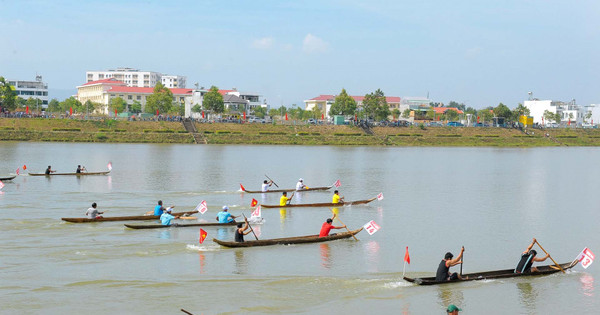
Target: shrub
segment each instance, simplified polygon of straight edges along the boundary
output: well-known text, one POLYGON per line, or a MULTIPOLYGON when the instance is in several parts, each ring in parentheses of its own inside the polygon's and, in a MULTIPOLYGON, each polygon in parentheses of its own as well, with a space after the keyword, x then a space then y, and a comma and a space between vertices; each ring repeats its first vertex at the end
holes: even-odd
POLYGON ((79 132, 82 130, 79 128, 52 128, 52 131, 60 131, 75 132, 79 132))
POLYGON ((171 129, 162 129, 158 130, 150 129, 144 129, 143 132, 146 133, 174 133, 175 131, 171 129))
POLYGON ((462 135, 458 134, 449 134, 443 135, 444 134, 440 135, 436 135, 436 137, 462 137, 462 135))
POLYGON ((264 135, 285 135, 288 133, 283 132, 269 131, 259 131, 259 134, 264 135))
POLYGON ((422 122, 421 124, 420 122, 419 127, 421 130, 425 130, 425 126, 422 122))
POLYGON ((299 132, 298 131, 297 136, 306 136, 310 134, 307 132, 299 132))
POLYGON ((102 133, 97 133, 95 137, 98 140, 103 141, 108 139, 108 135, 107 137, 106 134, 102 133))
POLYGON ((219 134, 228 134, 232 133, 230 131, 222 130, 218 130, 214 133, 219 134))
POLYGON ((360 136, 363 134, 361 133, 334 133, 334 136, 360 136))
POLYGON ((556 138, 577 138, 577 136, 575 135, 560 135, 556 136, 556 138))
POLYGON ((15 130, 15 129, 14 127, 2 126, 4 127, 0 127, 0 130, 15 130))
POLYGON ((186 130, 178 130, 177 133, 188 133, 188 131, 186 130))
POLYGON ((215 132, 213 131, 206 130, 202 132, 205 134, 212 134, 215 132))
POLYGON ((111 130, 109 129, 104 129, 102 128, 98 130, 101 132, 111 132, 111 130))
POLYGON ((124 129, 114 129, 113 132, 125 132, 128 130, 124 129))
POLYGON ((500 136, 498 135, 476 135, 473 137, 486 137, 490 138, 492 137, 496 138, 500 136))

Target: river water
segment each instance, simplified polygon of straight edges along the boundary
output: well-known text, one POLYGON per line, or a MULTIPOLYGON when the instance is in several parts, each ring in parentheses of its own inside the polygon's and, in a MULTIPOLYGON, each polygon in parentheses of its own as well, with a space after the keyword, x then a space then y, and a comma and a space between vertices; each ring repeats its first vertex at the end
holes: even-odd
MULTIPOLYGON (((463 273, 513 268, 534 236, 558 262, 572 261, 585 246, 600 253, 599 212, 600 148, 398 148, 370 147, 114 144, 62 143, 22 143, 4 142, 0 144, 0 175, 14 173, 17 167, 27 165, 28 172, 41 172, 49 165, 60 172, 73 172, 79 163, 91 171, 103 171, 110 160, 114 166, 110 176, 66 177, 40 177, 22 176, 6 183, 0 194, 0 314, 181 314, 181 308, 196 314, 234 313, 397 314, 443 314, 448 303, 460 306, 465 314, 523 314, 596 313, 600 305, 596 280, 600 282, 600 261, 585 270, 580 265, 565 274, 422 287, 402 281, 404 253, 408 245, 412 264, 405 266, 408 277, 432 276, 446 251, 456 253, 465 245, 463 273), (339 208, 340 219, 351 228, 358 228, 373 219, 382 228, 370 237, 365 231, 358 234, 359 242, 349 239, 320 244, 229 249, 214 244, 212 238, 233 240, 233 228, 204 228, 209 234, 203 245, 198 243, 199 228, 129 230, 120 222, 74 224, 61 221, 60 217, 82 217, 93 201, 106 216, 137 215, 152 210, 158 199, 180 211, 191 210, 204 199, 210 209, 197 220, 213 222, 222 205, 229 205, 231 214, 251 213, 250 204, 252 197, 267 205, 277 203, 280 194, 254 195, 240 192, 239 185, 258 190, 266 173, 282 187, 292 188, 301 176, 308 186, 325 186, 341 180, 340 192, 348 201, 371 198, 382 192, 385 199, 365 205, 339 208)), ((256 226, 260 239, 315 234, 330 213, 327 208, 262 209, 263 224, 256 226)), ((293 202, 330 202, 332 191, 296 194, 293 202)))

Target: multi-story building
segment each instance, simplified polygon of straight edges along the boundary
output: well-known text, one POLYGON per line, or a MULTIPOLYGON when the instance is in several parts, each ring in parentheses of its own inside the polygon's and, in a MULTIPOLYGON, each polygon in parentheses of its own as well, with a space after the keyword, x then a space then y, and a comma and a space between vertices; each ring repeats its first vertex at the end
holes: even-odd
POLYGON ((16 96, 27 100, 31 98, 38 101, 39 108, 47 108, 48 104, 48 85, 42 81, 42 75, 36 75, 35 81, 11 80, 7 80, 9 84, 15 88, 16 96))
POLYGON ((102 71, 86 71, 86 82, 100 81, 106 79, 115 79, 124 82, 127 86, 134 87, 153 87, 160 82, 170 88, 185 88, 186 82, 186 77, 182 76, 164 75, 158 72, 150 71, 142 71, 138 69, 128 68, 118 68, 102 71), (165 84, 166 81, 169 84, 165 84))
POLYGON ((585 113, 584 109, 576 104, 575 100, 568 102, 533 99, 531 100, 526 100, 523 105, 529 109, 534 123, 543 124, 550 123, 554 121, 545 121, 544 117, 544 113, 548 111, 554 114, 559 114, 561 119, 561 123, 569 123, 579 125, 583 123, 585 113))
MULTIPOLYGON (((139 101, 144 111, 148 95, 149 96, 153 93, 153 87, 130 87, 124 82, 111 78, 102 80, 88 82, 82 85, 77 87, 77 98, 80 102, 84 103, 89 100, 95 103, 102 104, 102 106, 94 111, 103 114, 109 114, 109 105, 111 100, 118 97, 122 98, 128 104, 132 104, 139 101)), ((193 89, 187 89, 173 88, 169 90, 173 93, 173 102, 178 103, 187 107, 192 103, 192 99, 193 89)))
MULTIPOLYGON (((329 112, 332 105, 334 104, 336 95, 318 95, 320 96, 304 101, 305 105, 305 110, 313 110, 314 107, 318 107, 321 112, 326 116, 324 117, 330 118, 329 112)), ((394 96, 387 96, 386 99, 390 111, 396 109, 400 110, 401 98, 394 96)), ((363 96, 350 96, 355 100, 357 104, 357 108, 362 107, 362 103, 365 97, 363 96)))

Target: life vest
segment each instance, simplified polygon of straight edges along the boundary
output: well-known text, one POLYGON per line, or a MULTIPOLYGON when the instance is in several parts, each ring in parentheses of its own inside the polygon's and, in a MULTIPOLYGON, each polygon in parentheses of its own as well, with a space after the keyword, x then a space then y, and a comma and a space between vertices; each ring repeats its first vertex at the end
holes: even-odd
POLYGON ((522 255, 520 260, 517 266, 514 271, 514 273, 523 273, 530 272, 533 261, 534 255, 529 253, 526 253, 522 255))

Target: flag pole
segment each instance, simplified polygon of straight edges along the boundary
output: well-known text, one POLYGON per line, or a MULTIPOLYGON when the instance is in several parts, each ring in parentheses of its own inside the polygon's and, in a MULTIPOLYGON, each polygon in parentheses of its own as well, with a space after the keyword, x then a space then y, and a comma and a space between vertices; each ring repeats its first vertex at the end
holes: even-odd
POLYGON ((404 261, 403 272, 402 276, 404 277, 405 273, 406 261, 404 261))

